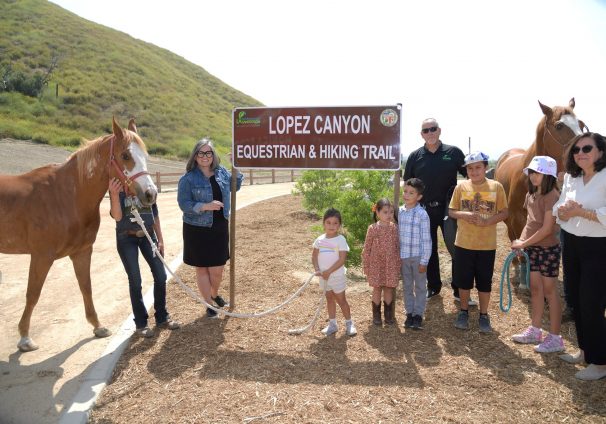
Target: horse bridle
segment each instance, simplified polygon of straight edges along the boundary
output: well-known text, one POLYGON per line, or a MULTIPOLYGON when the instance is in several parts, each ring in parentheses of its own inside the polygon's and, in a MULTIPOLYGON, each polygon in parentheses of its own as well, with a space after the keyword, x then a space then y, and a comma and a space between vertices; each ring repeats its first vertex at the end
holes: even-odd
MULTIPOLYGON (((555 137, 551 131, 549 129, 549 124, 546 119, 545 128, 545 130, 557 143, 564 147, 568 144, 568 142, 564 143, 564 144, 560 142, 559 138, 555 137)), ((583 131, 583 129, 585 129, 589 130, 587 126, 584 123, 584 128, 580 130, 583 131)), ((545 132, 543 134, 543 142, 545 145, 545 132)), ((558 120, 556 123, 557 125, 557 122, 562 122, 558 120)))
POLYGON ((146 171, 142 171, 131 176, 127 176, 124 172, 119 166, 115 158, 114 149, 114 144, 115 134, 110 139, 110 161, 108 165, 108 169, 111 173, 111 168, 112 164, 118 175, 118 178, 124 187, 133 194, 137 194, 131 190, 131 186, 134 181, 139 177, 143 175, 150 175, 150 173, 146 171))

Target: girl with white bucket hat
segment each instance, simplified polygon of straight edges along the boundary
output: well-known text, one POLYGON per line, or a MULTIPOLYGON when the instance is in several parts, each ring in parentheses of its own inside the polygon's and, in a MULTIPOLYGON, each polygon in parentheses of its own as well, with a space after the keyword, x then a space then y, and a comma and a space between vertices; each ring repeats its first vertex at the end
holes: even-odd
POLYGON ((527 211, 527 217, 526 224, 519 239, 512 241, 511 249, 524 249, 530 260, 531 318, 531 325, 523 332, 512 337, 513 341, 519 343, 536 345, 535 351, 541 353, 559 352, 564 350, 563 340, 560 335, 561 315, 561 307, 557 285, 561 252, 559 241, 557 237, 558 227, 555 223, 556 219, 552 213, 552 208, 559 198, 559 192, 557 186, 557 165, 555 160, 548 156, 535 156, 523 171, 528 177, 528 192, 525 200, 524 207, 527 211), (541 327, 545 298, 549 305, 549 331, 544 338, 541 327))

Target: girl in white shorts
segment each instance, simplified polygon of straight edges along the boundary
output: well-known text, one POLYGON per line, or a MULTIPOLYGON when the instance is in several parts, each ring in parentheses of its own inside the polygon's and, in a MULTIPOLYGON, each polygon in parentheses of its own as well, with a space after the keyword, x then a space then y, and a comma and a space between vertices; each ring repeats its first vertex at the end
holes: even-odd
POLYGON ((313 242, 312 262, 317 275, 320 276, 320 286, 325 291, 329 323, 322 331, 327 336, 335 333, 339 330, 336 321, 336 304, 339 305, 346 320, 346 335, 351 336, 357 335, 357 331, 351 318, 350 308, 345 296, 346 281, 344 265, 349 248, 345 239, 339 232, 341 225, 341 213, 333 208, 326 210, 323 219, 324 233, 313 242))

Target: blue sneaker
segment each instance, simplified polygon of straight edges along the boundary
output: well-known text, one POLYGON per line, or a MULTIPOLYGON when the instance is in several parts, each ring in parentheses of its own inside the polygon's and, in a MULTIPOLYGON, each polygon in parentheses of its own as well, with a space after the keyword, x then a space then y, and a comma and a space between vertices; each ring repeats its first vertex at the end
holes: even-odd
POLYGON ((493 331, 490 323, 490 319, 488 315, 480 314, 479 321, 479 332, 482 333, 490 333, 493 331))
POLYGON ((461 310, 458 314, 454 324, 455 328, 463 330, 468 330, 469 328, 469 316, 468 311, 465 311, 461 310))

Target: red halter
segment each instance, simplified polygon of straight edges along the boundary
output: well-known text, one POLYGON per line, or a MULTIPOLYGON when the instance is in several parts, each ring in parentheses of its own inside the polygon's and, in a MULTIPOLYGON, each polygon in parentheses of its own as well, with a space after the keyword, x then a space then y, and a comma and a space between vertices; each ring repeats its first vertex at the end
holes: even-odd
POLYGON ((110 173, 112 164, 117 173, 119 179, 123 185, 126 190, 131 192, 133 194, 137 194, 130 188, 135 179, 143 175, 150 175, 150 173, 146 171, 143 171, 129 177, 125 175, 124 171, 120 169, 119 165, 115 159, 114 150, 114 140, 115 136, 110 137, 110 161, 108 167, 110 173))

